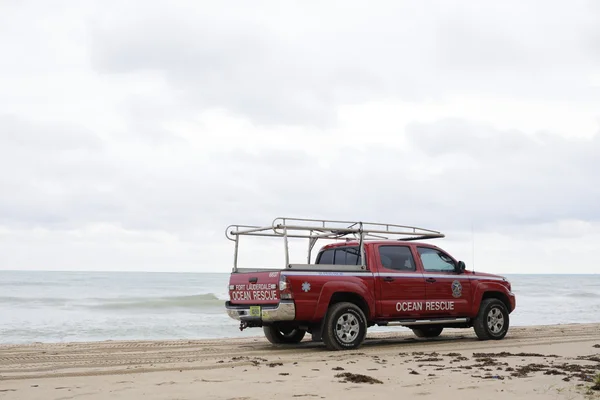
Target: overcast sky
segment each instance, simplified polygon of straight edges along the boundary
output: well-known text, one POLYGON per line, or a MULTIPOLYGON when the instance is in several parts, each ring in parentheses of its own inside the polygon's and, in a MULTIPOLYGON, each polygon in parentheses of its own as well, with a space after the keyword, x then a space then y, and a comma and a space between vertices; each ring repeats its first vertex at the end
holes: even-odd
MULTIPOLYGON (((269 224, 277 216, 346 219, 415 225, 443 231, 448 237, 434 242, 450 252, 476 270, 503 273, 597 273, 600 227, 600 3, 593 1, 286 1, 68 1, 0 0, 0 269, 73 270, 230 271, 234 246, 223 236, 227 224, 269 224)), ((241 242, 241 266, 283 265, 283 243, 269 239, 241 242)))

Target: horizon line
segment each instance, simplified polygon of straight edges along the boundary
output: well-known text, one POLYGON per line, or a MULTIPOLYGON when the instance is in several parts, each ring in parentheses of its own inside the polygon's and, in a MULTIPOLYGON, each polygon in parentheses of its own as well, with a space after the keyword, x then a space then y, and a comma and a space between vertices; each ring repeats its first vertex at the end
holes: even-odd
MULTIPOLYGON (((171 273, 194 274, 231 274, 231 271, 178 271, 156 270, 78 270, 63 270, 53 269, 49 270, 33 269, 0 269, 0 272, 31 272, 74 273, 171 273)), ((545 273, 537 272, 498 272, 476 271, 475 272, 479 272, 490 273, 496 275, 600 275, 600 272, 555 272, 551 273, 543 272, 545 273)), ((277 268, 272 268, 275 270, 282 270, 277 268)))

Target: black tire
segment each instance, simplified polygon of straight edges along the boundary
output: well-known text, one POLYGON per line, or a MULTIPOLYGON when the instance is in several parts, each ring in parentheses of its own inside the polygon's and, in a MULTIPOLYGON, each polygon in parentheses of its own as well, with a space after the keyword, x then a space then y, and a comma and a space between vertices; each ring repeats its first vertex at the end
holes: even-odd
POLYGON ((496 298, 491 298, 489 299, 484 299, 481 303, 478 314, 474 321, 474 330, 477 336, 481 340, 500 340, 504 338, 507 333, 509 326, 509 313, 504 303, 496 298))
POLYGON ((276 344, 295 344, 301 342, 305 335, 306 331, 300 329, 292 328, 281 328, 274 325, 267 326, 263 326, 263 330, 266 337, 271 343, 276 344))
POLYGON ((424 338, 430 338, 439 336, 442 332, 443 331, 443 327, 430 327, 425 326, 421 327, 416 327, 412 328, 413 332, 417 337, 424 338))
POLYGON ((367 323, 365 315, 361 309, 355 304, 347 302, 340 302, 331 306, 328 311, 323 322, 323 328, 322 339, 324 343, 329 350, 347 350, 359 348, 366 336, 367 330, 367 323))

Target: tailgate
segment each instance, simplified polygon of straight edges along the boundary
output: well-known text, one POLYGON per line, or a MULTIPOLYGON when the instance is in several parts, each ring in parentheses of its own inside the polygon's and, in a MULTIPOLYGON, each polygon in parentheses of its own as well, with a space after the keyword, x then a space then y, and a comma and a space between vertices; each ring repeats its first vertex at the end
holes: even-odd
POLYGON ((235 305, 249 305, 278 304, 280 299, 278 283, 279 283, 280 271, 274 271, 268 272, 264 271, 256 272, 233 273, 230 275, 229 290, 230 304, 235 305))

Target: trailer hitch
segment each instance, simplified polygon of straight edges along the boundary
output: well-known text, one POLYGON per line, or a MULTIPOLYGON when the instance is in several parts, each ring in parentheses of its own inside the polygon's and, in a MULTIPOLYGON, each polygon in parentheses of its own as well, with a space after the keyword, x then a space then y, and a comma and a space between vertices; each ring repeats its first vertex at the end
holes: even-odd
POLYGON ((248 328, 248 323, 245 321, 241 321, 240 324, 240 328, 239 326, 240 331, 242 331, 247 328, 248 328))

